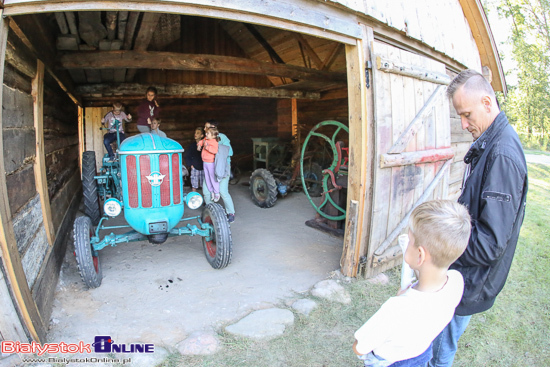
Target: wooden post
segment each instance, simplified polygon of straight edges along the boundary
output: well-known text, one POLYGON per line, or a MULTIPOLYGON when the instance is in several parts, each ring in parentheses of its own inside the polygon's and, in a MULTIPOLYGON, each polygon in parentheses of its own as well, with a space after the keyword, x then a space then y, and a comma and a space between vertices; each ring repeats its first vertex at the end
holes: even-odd
MULTIPOLYGON (((16 302, 25 324, 32 338, 38 342, 45 339, 46 329, 42 321, 28 285, 17 246, 10 212, 5 173, 3 139, 0 139, 0 246, 3 257, 2 256, 3 265, 6 271, 8 281, 11 286, 16 302)), ((8 30, 8 24, 9 20, 3 17, 3 10, 0 10, 0 65, 4 65, 8 30)), ((4 73, 0 73, 0 85, 3 85, 3 81, 4 73)), ((0 114, 0 131, 2 131, 2 114, 0 114)), ((0 94, 0 106, 2 103, 2 94, 0 94)))
POLYGON ((43 110, 44 72, 45 68, 42 62, 38 59, 37 64, 37 71, 32 83, 33 108, 34 116, 35 137, 36 147, 36 156, 34 165, 34 169, 36 188, 40 196, 44 225, 49 246, 53 246, 55 239, 55 232, 53 227, 47 181, 45 162, 43 123, 43 110))
POLYGON ((374 39, 372 28, 363 27, 363 39, 358 40, 355 46, 346 45, 347 76, 348 82, 349 126, 349 153, 347 214, 344 242, 344 248, 341 260, 341 271, 346 276, 356 277, 361 255, 365 251, 366 241, 368 237, 368 227, 364 223, 370 223, 370 206, 365 204, 370 185, 367 180, 367 175, 369 160, 368 152, 372 147, 368 136, 369 126, 373 123, 372 104, 373 106, 372 84, 367 67, 367 62, 370 58, 369 44, 374 39), (352 201, 357 201, 357 215, 353 218, 349 215, 352 207, 352 201))
POLYGON ((85 145, 84 124, 84 109, 80 106, 78 106, 78 125, 79 147, 79 166, 81 174, 82 172, 82 159, 83 153, 85 150, 85 145))

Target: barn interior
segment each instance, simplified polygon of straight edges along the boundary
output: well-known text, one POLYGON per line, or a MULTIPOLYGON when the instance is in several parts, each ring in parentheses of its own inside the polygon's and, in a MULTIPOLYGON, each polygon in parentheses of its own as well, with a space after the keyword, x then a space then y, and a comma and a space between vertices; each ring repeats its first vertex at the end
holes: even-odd
MULTIPOLYGON (((8 256, 22 265, 15 277, 28 284, 29 293, 23 292, 30 318, 37 329, 18 331, 30 337, 43 340, 68 236, 81 198, 79 161, 83 150, 95 150, 98 161, 105 151, 99 138, 104 133, 97 129, 101 118, 115 101, 121 102, 132 115, 149 86, 156 86, 161 109, 162 131, 185 147, 193 138, 193 130, 209 119, 219 120, 221 129, 230 139, 234 152, 233 163, 245 175, 254 165, 252 139, 275 138, 290 143, 293 138, 303 141, 310 129, 323 120, 335 120, 347 125, 348 114, 345 47, 341 43, 296 32, 228 20, 162 13, 122 11, 80 11, 19 15, 6 18, 4 34, 7 39, 5 56, 3 104, 4 161, 7 192, 13 225, 15 242, 8 256), (36 144, 43 140, 43 156, 36 154, 36 144), (32 103, 43 92, 42 104, 32 103)), ((124 127, 129 136, 139 133, 134 122, 124 127)))

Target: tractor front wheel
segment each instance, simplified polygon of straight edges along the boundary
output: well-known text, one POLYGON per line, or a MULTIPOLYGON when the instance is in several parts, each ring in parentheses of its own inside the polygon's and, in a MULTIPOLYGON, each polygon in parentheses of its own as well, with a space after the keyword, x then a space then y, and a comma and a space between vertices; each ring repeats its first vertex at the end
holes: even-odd
POLYGON ((96 168, 96 164, 95 151, 83 151, 82 166, 82 182, 85 214, 90 217, 91 221, 94 226, 98 224, 101 218, 97 188, 97 184, 94 177, 97 173, 96 168))
POLYGON ((205 254, 207 260, 214 269, 223 269, 230 263, 232 255, 232 240, 230 228, 225 212, 221 205, 214 203, 209 203, 204 209, 202 215, 202 222, 210 224, 213 228, 213 232, 210 237, 209 241, 204 236, 202 240, 205 254))
POLYGON ((81 277, 85 284, 90 288, 96 288, 100 286, 102 281, 102 270, 97 251, 94 250, 91 244, 91 238, 93 235, 93 226, 90 218, 86 216, 81 216, 76 219, 74 223, 74 242, 76 259, 81 277))
POLYGON ((254 204, 261 208, 269 208, 273 206, 277 199, 277 184, 272 174, 267 169, 257 169, 252 174, 250 178, 250 187, 251 197, 254 204))

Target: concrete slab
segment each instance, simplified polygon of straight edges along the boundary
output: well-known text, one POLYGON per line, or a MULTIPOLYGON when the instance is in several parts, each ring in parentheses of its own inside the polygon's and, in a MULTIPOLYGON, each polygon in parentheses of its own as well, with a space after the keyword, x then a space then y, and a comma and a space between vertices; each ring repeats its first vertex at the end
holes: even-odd
POLYGON ((284 199, 279 199, 274 207, 267 209, 258 208, 250 200, 248 187, 240 185, 229 186, 236 208, 236 220, 231 226, 234 245, 232 263, 223 270, 212 269, 205 258, 200 237, 175 237, 160 245, 152 245, 145 241, 125 244, 100 250, 104 278, 102 285, 95 289, 86 289, 78 273, 71 239, 56 292, 48 342, 93 342, 95 335, 108 335, 117 343, 151 343, 171 348, 197 330, 218 329, 222 326, 238 320, 254 310, 273 307, 294 294, 307 291, 316 283, 338 268, 342 249, 342 239, 333 237, 304 225, 305 221, 314 217, 314 210, 303 193, 292 193, 284 199))

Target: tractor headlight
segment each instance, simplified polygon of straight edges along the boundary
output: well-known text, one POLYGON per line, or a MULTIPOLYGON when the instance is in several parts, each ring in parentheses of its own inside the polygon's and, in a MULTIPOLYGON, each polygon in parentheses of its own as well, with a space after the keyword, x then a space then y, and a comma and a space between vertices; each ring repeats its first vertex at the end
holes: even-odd
POLYGON ((193 210, 198 208, 202 205, 203 201, 203 197, 197 192, 191 192, 186 195, 186 196, 185 200, 188 207, 193 210))
POLYGON ((121 203, 116 199, 115 198, 111 198, 107 200, 106 200, 104 204, 104 210, 105 214, 111 217, 115 217, 119 215, 121 213, 122 207, 121 203))

